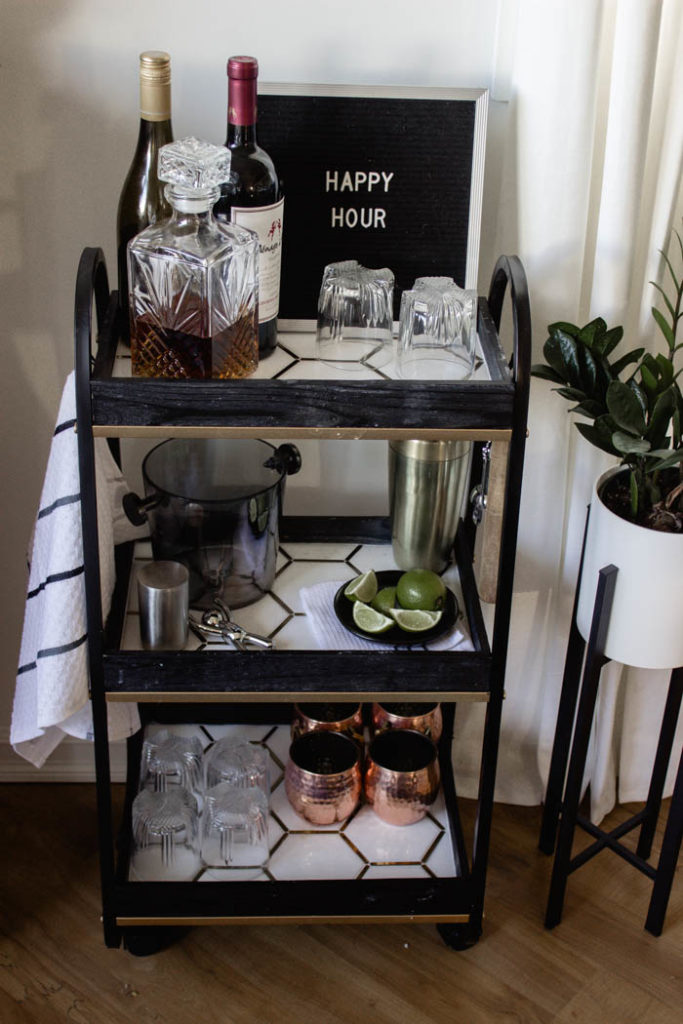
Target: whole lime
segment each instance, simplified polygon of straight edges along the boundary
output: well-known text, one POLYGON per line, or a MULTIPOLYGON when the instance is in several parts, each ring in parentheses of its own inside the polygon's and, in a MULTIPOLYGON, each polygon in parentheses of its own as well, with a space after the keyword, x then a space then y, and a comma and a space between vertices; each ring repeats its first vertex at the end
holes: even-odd
POLYGON ((432 570, 417 568, 404 572, 397 583, 396 592, 396 597, 399 604, 403 609, 432 611, 444 608, 447 589, 441 577, 432 570))
POLYGON ((389 615, 391 610, 396 606, 396 586, 389 586, 380 589, 374 598, 370 602, 371 607, 385 615, 389 615))

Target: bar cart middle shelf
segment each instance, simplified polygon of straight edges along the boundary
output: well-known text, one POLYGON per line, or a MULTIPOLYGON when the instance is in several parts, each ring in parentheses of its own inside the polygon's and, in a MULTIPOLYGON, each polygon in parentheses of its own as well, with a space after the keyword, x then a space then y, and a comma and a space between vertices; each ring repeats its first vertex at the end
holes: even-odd
MULTIPOLYGON (((179 929, 202 924, 432 922, 453 949, 467 948, 481 936, 484 897, 510 615, 529 388, 530 318, 525 275, 517 257, 501 257, 493 271, 488 299, 479 299, 478 331, 481 370, 466 382, 419 381, 406 384, 369 366, 360 379, 335 379, 313 358, 311 337, 280 335, 276 353, 245 381, 198 381, 140 380, 117 372, 117 293, 110 292, 102 250, 88 247, 82 254, 76 283, 75 354, 90 678, 94 722, 104 941, 142 955, 160 949, 179 929), (325 651, 313 649, 231 652, 205 649, 150 653, 125 644, 126 610, 135 550, 131 543, 116 550, 117 577, 111 612, 103 626, 98 553, 94 437, 107 436, 116 454, 119 438, 201 436, 364 439, 457 438, 473 442, 472 484, 482 481, 486 448, 495 451, 488 474, 501 491, 477 528, 470 517, 460 523, 454 554, 461 607, 472 650, 325 651), (136 789, 143 729, 128 741, 128 771, 123 820, 115 823, 112 805, 107 716, 112 701, 136 701, 144 728, 159 724, 196 723, 210 740, 219 730, 239 725, 281 738, 296 700, 398 700, 441 700, 445 723, 439 747, 443 800, 433 822, 440 842, 451 844, 446 868, 432 869, 428 859, 397 871, 364 870, 350 877, 277 878, 272 872, 260 880, 130 881, 131 807, 136 789), (456 704, 469 699, 486 703, 474 838, 467 848, 450 758, 456 704), (487 632, 474 565, 485 528, 484 545, 495 548, 495 610, 487 632), (509 364, 498 340, 504 297, 511 297, 513 337, 509 364)), ((280 534, 282 548, 303 543, 345 545, 352 553, 364 545, 390 545, 390 522, 384 517, 283 517, 280 534)))

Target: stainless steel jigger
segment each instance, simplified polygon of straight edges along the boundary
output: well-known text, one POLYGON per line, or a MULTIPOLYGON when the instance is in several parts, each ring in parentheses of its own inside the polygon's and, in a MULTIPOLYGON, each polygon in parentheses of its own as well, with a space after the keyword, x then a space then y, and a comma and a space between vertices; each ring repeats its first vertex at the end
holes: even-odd
POLYGON ((179 650, 185 647, 188 631, 189 589, 189 572, 186 566, 178 562, 158 560, 142 565, 137 574, 140 632, 143 648, 154 650, 179 650))

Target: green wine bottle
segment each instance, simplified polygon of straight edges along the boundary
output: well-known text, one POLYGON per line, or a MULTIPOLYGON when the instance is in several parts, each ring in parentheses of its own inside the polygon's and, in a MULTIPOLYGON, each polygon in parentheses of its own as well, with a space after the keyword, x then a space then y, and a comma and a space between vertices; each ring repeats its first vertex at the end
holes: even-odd
POLYGON ((127 246, 129 241, 149 225, 170 216, 171 209, 164 195, 164 184, 158 180, 158 154, 161 147, 173 141, 171 122, 171 74, 169 53, 161 51, 147 51, 140 54, 140 125, 136 149, 120 195, 117 218, 117 252, 120 319, 122 340, 129 345, 129 298, 127 260, 127 246))

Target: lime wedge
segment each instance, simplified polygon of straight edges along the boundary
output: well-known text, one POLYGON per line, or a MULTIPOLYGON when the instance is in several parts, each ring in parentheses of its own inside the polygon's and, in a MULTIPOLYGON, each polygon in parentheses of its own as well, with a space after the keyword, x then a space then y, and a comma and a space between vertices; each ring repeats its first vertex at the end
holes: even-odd
POLYGON ((345 596, 354 601, 360 601, 367 604, 376 596, 378 588, 377 578, 374 571, 371 570, 353 579, 346 587, 344 591, 345 596))
POLYGON ((394 623, 393 619, 379 612, 362 602, 356 601, 353 607, 353 619, 355 624, 364 631, 371 634, 378 634, 383 633, 393 627, 394 623))
POLYGON ((442 611, 411 610, 407 609, 392 609, 391 614, 398 626, 404 631, 417 633, 425 631, 436 625, 442 617, 442 611))

